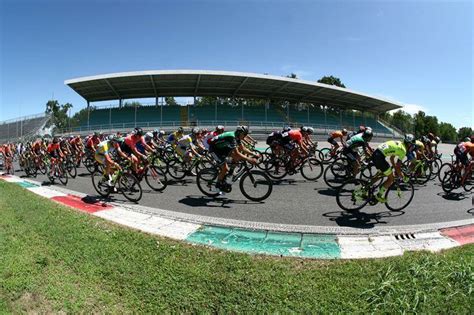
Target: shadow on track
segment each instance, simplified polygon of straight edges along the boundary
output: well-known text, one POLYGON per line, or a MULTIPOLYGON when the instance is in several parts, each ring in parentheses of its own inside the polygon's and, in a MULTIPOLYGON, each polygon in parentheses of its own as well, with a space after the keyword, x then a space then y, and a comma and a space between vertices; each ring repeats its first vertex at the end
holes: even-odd
POLYGON ((370 214, 362 212, 355 212, 351 213, 343 211, 336 211, 334 212, 328 212, 323 214, 323 216, 329 218, 330 221, 336 222, 339 226, 350 227, 365 229, 369 229, 373 228, 377 224, 386 224, 389 223, 381 219, 395 217, 405 214, 405 211, 392 212, 394 211, 386 211, 375 213, 370 214))
POLYGON ((216 198, 201 196, 195 196, 189 195, 181 199, 177 202, 193 207, 212 207, 231 208, 228 204, 250 205, 261 204, 264 202, 255 202, 247 200, 234 200, 226 198, 221 196, 216 198))
POLYGON ((441 192, 437 194, 437 195, 447 200, 454 201, 460 201, 465 199, 469 197, 470 193, 463 192, 459 193, 452 193, 454 192, 448 193, 441 192))

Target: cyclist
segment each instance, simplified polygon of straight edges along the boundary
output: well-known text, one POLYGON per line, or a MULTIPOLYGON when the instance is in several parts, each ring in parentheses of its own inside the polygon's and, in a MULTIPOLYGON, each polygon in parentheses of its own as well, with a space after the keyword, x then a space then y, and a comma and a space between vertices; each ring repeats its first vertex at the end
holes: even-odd
POLYGON ((10 143, 8 143, 3 145, 3 155, 5 163, 5 166, 6 168, 8 174, 12 168, 12 165, 13 153, 11 149, 10 143))
POLYGON ((353 174, 354 176, 359 172, 360 168, 360 157, 357 149, 361 147, 367 156, 371 156, 372 150, 368 144, 372 140, 373 136, 372 130, 368 127, 363 133, 357 134, 353 136, 347 141, 346 141, 342 151, 343 155, 347 157, 353 168, 353 174))
POLYGON ((248 157, 247 155, 257 157, 241 143, 242 141, 249 132, 248 126, 238 126, 234 132, 225 132, 213 138, 210 144, 210 151, 220 168, 218 176, 218 180, 216 184, 216 188, 226 190, 230 187, 224 180, 226 175, 229 170, 228 161, 229 159, 234 162, 244 160, 254 164, 258 163, 256 159, 248 157))
MULTIPOLYGON (((470 142, 462 142, 457 145, 454 149, 454 154, 456 155, 456 159, 455 163, 457 167, 461 167, 462 171, 461 174, 461 178, 464 178, 464 176, 470 163, 468 156, 469 153, 473 158, 474 156, 474 143, 469 141, 470 142)), ((465 183, 463 179, 462 184, 465 183)))
POLYGON ((330 153, 331 156, 334 156, 336 152, 339 147, 339 145, 336 140, 337 139, 339 138, 342 146, 345 146, 345 143, 344 138, 348 133, 347 129, 343 128, 345 129, 334 131, 329 134, 329 138, 327 140, 332 146, 330 153))
POLYGON ((137 144, 140 143, 146 151, 153 151, 145 142, 143 137, 144 133, 140 127, 136 127, 131 134, 126 137, 125 138, 121 147, 123 152, 128 154, 132 160, 132 168, 137 174, 138 170, 139 159, 145 160, 146 156, 140 152, 137 147, 137 144))
POLYGON ((216 125, 215 131, 204 134, 203 135, 201 142, 205 149, 209 151, 210 144, 212 139, 217 136, 223 133, 224 133, 225 129, 224 126, 220 125, 218 125, 217 127, 216 125))
POLYGON ((88 137, 88 139, 85 147, 88 154, 94 154, 96 147, 100 142, 99 134, 98 132, 94 132, 94 134, 88 137))
POLYGON ((391 140, 379 145, 372 155, 372 160, 376 168, 381 171, 384 176, 387 176, 387 178, 380 188, 378 192, 375 196, 378 201, 382 203, 386 202, 384 195, 386 191, 394 183, 394 178, 393 169, 395 169, 395 173, 398 177, 402 177, 401 168, 401 162, 405 156, 415 149, 416 145, 415 137, 411 134, 406 134, 403 141, 395 141, 391 140), (390 165, 386 159, 388 156, 390 159, 390 165))
POLYGON ((95 160, 100 164, 105 165, 105 171, 104 176, 107 176, 108 180, 107 184, 112 187, 113 185, 112 181, 113 169, 121 169, 120 165, 114 161, 113 156, 117 154, 117 148, 119 148, 119 143, 118 145, 117 139, 114 135, 110 135, 106 140, 100 142, 97 146, 94 156, 95 160))
POLYGON ((165 131, 157 129, 156 128, 153 132, 153 142, 158 146, 162 146, 167 142, 164 140, 165 132, 165 131))
POLYGON ((178 140, 182 138, 184 133, 184 129, 183 127, 179 127, 176 131, 171 133, 168 137, 167 142, 174 148, 176 147, 177 143, 178 140))
POLYGON ((60 147, 59 140, 57 137, 54 137, 52 143, 48 144, 47 151, 51 159, 51 162, 50 175, 52 175, 54 169, 54 165, 59 162, 58 161, 58 160, 63 158, 65 156, 64 155, 60 147))
POLYGON ((191 133, 182 137, 183 138, 179 139, 176 147, 176 151, 181 158, 183 158, 183 161, 186 163, 190 162, 193 156, 200 157, 202 156, 198 152, 198 150, 202 150, 206 149, 198 142, 201 138, 201 131, 198 127, 194 127, 191 133))
POLYGON ((347 141, 354 136, 358 134, 364 133, 363 132, 367 129, 372 129, 369 127, 367 127, 363 125, 360 125, 358 129, 359 130, 352 131, 347 133, 346 141, 347 141))

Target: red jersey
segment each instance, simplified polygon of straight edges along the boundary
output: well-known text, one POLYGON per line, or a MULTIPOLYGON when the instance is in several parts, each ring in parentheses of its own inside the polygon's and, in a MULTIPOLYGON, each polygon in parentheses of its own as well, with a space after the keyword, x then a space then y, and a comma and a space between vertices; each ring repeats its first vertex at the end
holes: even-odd
POLYGON ((146 144, 143 137, 142 136, 138 136, 130 135, 126 137, 124 141, 125 143, 128 147, 132 148, 136 147, 136 144, 140 142, 141 143, 144 145, 146 145, 146 144))
POLYGON ((11 152, 11 150, 9 146, 8 145, 4 145, 3 148, 3 153, 6 154, 10 154, 11 152))
POLYGON ((97 136, 94 140, 94 137, 90 137, 87 142, 86 146, 87 148, 91 148, 96 146, 100 143, 100 140, 97 136))
POLYGON ((51 153, 55 151, 60 149, 59 143, 52 143, 48 145, 47 150, 48 153, 51 153))
POLYGON ((303 138, 302 134, 300 130, 290 130, 288 133, 289 138, 294 141, 298 143, 299 144, 301 144, 303 138))

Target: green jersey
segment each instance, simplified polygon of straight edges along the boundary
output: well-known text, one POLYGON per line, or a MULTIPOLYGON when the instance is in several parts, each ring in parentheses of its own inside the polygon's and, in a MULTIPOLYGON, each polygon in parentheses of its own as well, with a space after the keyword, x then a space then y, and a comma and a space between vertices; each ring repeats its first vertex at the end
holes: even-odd
POLYGON ((386 157, 391 156, 396 156, 401 160, 406 156, 407 152, 405 145, 400 141, 388 141, 378 146, 378 150, 380 150, 386 157))

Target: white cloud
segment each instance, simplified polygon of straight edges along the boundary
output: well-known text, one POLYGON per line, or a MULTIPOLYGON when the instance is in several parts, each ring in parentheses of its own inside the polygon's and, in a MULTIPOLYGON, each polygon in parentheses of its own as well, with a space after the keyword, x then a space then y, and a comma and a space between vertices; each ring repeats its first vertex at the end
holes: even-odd
POLYGON ((414 104, 404 104, 402 110, 408 113, 413 115, 414 114, 418 112, 418 111, 422 111, 426 113, 428 112, 428 109, 420 105, 414 104))

